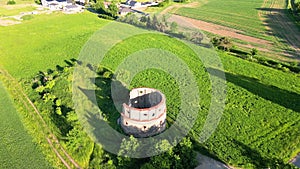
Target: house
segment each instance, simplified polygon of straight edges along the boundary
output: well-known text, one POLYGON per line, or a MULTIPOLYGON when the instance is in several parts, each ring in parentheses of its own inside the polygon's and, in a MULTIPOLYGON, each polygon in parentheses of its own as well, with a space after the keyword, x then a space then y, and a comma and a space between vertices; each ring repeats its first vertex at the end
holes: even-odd
POLYGON ((126 5, 130 6, 132 8, 138 8, 142 6, 141 2, 139 2, 132 0, 127 0, 126 3, 126 5))
POLYGON ((68 13, 72 13, 83 12, 83 6, 75 4, 76 5, 71 4, 73 5, 66 5, 63 9, 64 12, 68 13))
POLYGON ((120 14, 118 15, 124 16, 131 12, 133 12, 133 10, 129 8, 125 7, 122 7, 120 8, 118 13, 120 14))
POLYGON ((80 8, 80 11, 83 7, 83 6, 75 4, 75 3, 84 4, 84 1, 86 0, 43 0, 41 1, 42 5, 42 6, 47 7, 51 10, 63 10, 68 12, 69 11, 75 11, 73 10, 79 11, 80 8))

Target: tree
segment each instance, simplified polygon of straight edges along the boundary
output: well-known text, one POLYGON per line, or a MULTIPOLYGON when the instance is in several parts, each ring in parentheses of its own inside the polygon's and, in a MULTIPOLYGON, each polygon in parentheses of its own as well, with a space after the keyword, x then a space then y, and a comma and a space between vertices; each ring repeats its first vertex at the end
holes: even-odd
POLYGON ((108 12, 110 15, 111 16, 115 18, 117 17, 119 9, 115 3, 111 3, 108 8, 108 12))
POLYGON ((196 154, 193 150, 192 143, 189 138, 184 138, 181 142, 174 147, 170 144, 168 140, 163 140, 158 143, 154 146, 155 150, 163 151, 165 152, 161 154, 156 156, 150 157, 150 161, 142 166, 142 168, 146 169, 150 169, 155 166, 155 168, 165 169, 174 168, 195 168, 197 164, 197 162, 195 158, 196 154))
POLYGON ((137 139, 135 138, 131 135, 129 139, 130 140, 124 139, 123 139, 121 144, 117 159, 118 159, 118 168, 138 168, 138 163, 137 159, 131 159, 130 156, 134 154, 139 147, 140 146, 137 139))
POLYGON ((100 146, 95 143, 94 142, 94 146, 93 153, 92 153, 90 161, 89 166, 90 169, 102 169, 104 168, 109 169, 113 169, 117 168, 115 167, 111 158, 100 146))
POLYGON ((250 53, 252 57, 256 55, 258 52, 259 51, 255 48, 252 48, 250 52, 250 53))
POLYGON ((154 15, 152 21, 151 28, 155 30, 158 30, 159 25, 159 21, 156 15, 154 15))
POLYGON ((193 32, 192 35, 191 41, 195 43, 201 43, 201 42, 203 39, 203 34, 201 32, 197 31, 195 32, 193 32))
POLYGON ((230 39, 226 37, 220 37, 222 38, 215 37, 212 39, 212 43, 213 45, 218 47, 219 48, 223 49, 224 51, 228 51, 232 48, 233 44, 232 44, 230 39))
POLYGON ((300 2, 296 2, 298 3, 295 3, 295 8, 297 13, 300 13, 300 2))
POLYGON ((170 28, 172 33, 176 33, 178 28, 178 24, 176 22, 172 22, 170 27, 172 28, 170 28))
POLYGON ((149 29, 151 29, 152 24, 150 16, 148 16, 146 22, 146 27, 149 29))
POLYGON ((104 1, 102 0, 96 0, 98 1, 94 4, 93 5, 93 9, 99 13, 102 14, 106 14, 106 9, 104 5, 104 1))

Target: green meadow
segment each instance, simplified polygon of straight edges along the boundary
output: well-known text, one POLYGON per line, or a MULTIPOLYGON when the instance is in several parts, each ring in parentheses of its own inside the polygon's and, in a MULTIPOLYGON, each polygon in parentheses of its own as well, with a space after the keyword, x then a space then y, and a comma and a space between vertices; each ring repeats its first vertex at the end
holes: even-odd
POLYGON ((33 15, 34 19, 25 21, 21 24, 7 27, 0 27, 0 39, 5 39, 5 41, 0 40, 0 44, 2 52, 0 54, 1 59, 0 64, 11 73, 14 77, 23 78, 32 76, 37 72, 49 68, 55 68, 56 65, 63 64, 65 59, 76 58, 80 51, 82 46, 85 42, 93 33, 108 21, 98 19, 96 15, 86 12, 82 14, 68 15, 57 13, 46 15, 33 15))

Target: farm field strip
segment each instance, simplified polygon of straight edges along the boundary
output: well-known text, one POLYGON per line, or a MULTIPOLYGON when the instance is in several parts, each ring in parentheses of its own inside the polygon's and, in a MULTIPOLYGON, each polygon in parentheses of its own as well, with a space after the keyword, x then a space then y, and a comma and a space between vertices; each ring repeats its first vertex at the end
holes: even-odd
MULTIPOLYGON (((235 0, 225 2, 216 0, 212 0, 202 6, 186 7, 181 7, 173 13, 183 16, 193 18, 205 23, 209 23, 212 25, 220 26, 228 28, 232 28, 234 37, 233 38, 239 39, 242 34, 254 38, 262 39, 267 41, 267 43, 263 44, 255 42, 259 45, 250 45, 254 41, 243 38, 243 41, 251 43, 247 45, 241 45, 241 47, 251 48, 258 46, 257 48, 264 52, 270 53, 268 55, 277 60, 295 62, 293 61, 299 62, 299 58, 294 56, 299 54, 299 47, 297 47, 300 37, 298 29, 286 15, 285 6, 285 0, 257 0, 252 4, 248 4, 248 2, 235 1, 235 0), (271 21, 274 17, 278 19, 274 21, 271 21), (279 28, 277 22, 281 23, 279 28), (282 13, 279 15, 276 13, 282 13), (269 33, 273 31, 275 33, 269 33), (282 10, 283 12, 277 11, 282 10), (267 44, 272 44, 268 46, 267 44)), ((206 30, 210 27, 203 28, 203 25, 199 24, 199 28, 213 33, 219 35, 228 36, 228 33, 221 32, 217 33, 215 26, 212 26, 210 30, 206 30)))
POLYGON ((29 112, 31 112, 35 118, 35 120, 39 121, 41 126, 39 126, 43 133, 45 138, 49 144, 53 151, 61 161, 68 169, 73 168, 72 165, 77 168, 81 168, 80 167, 71 156, 67 153, 59 142, 58 138, 52 133, 50 128, 49 128, 44 120, 41 115, 41 114, 32 102, 24 92, 21 86, 16 81, 8 72, 3 69, 0 69, 0 73, 4 79, 10 81, 10 85, 14 86, 14 91, 12 92, 16 92, 13 96, 18 96, 18 100, 19 98, 23 103, 26 108, 29 109, 29 112), (34 110, 34 112, 30 111, 30 108, 34 110))
POLYGON ((1 105, 0 117, 1 121, 0 126, 1 133, 0 142, 0 168, 40 168, 42 165, 42 168, 51 168, 49 164, 45 159, 44 155, 37 146, 32 142, 32 138, 27 132, 24 127, 16 110, 9 96, 6 92, 0 80, 0 107, 1 105))
POLYGON ((251 2, 243 1, 234 1, 236 0, 226 1, 213 0, 202 6, 194 8, 181 8, 175 13, 184 16, 190 17, 208 22, 212 22, 221 25, 234 28, 242 31, 249 35, 259 38, 269 38, 263 34, 258 32, 263 32, 265 28, 260 21, 258 17, 258 10, 255 8, 259 8, 263 0, 256 0, 251 2))

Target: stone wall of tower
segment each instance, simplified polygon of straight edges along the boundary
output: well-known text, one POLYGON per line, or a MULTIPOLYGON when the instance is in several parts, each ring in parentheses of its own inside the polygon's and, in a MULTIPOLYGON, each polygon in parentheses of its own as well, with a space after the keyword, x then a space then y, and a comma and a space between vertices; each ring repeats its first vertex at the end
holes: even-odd
POLYGON ((166 100, 164 95, 160 92, 154 89, 146 88, 139 88, 133 89, 130 93, 130 100, 128 105, 124 103, 120 121, 122 127, 125 133, 132 135, 136 137, 146 137, 151 136, 157 134, 161 132, 165 129, 166 117, 166 111, 167 113, 166 104, 166 100), (146 107, 140 108, 136 108, 144 104, 138 104, 138 102, 144 102, 148 105, 143 105, 146 107), (150 101, 143 99, 143 96, 147 96, 148 100, 150 97, 150 101))

